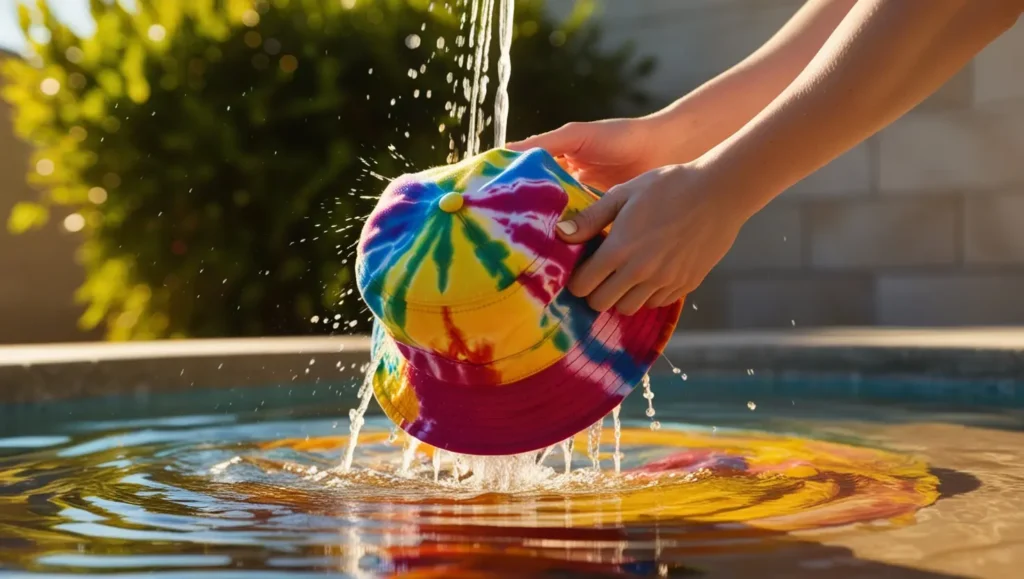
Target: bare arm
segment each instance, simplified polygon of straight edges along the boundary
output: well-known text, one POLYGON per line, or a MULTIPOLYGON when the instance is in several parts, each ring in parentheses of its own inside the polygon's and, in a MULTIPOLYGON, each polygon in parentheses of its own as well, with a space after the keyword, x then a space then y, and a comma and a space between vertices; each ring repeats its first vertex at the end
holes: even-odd
POLYGON ((693 161, 741 128, 782 92, 811 60, 857 0, 808 0, 787 24, 764 45, 741 62, 663 110, 638 119, 613 119, 589 123, 570 123, 558 129, 507 145, 517 151, 540 146, 556 157, 562 157, 578 179, 603 189, 626 182, 651 169, 693 161))
POLYGON ((689 135, 700 135, 699 152, 705 152, 741 128, 779 95, 801 73, 858 0, 808 0, 794 16, 768 41, 756 51, 736 65, 651 117, 671 123, 677 129, 689 135))
POLYGON ((630 315, 642 306, 659 307, 674 303, 696 288, 731 246, 744 222, 775 196, 896 119, 940 87, 983 48, 1013 25, 1024 9, 1024 0, 859 0, 802 72, 746 124, 694 162, 657 168, 616 187, 560 227, 562 238, 572 243, 586 241, 614 221, 605 240, 595 253, 577 268, 568 287, 599 311, 612 307, 630 315))
POLYGON ((939 88, 981 50, 1013 25, 1024 9, 1022 0, 860 0, 798 78, 744 127, 710 151, 696 164, 707 168, 720 167, 732 176, 720 181, 734 201, 749 215, 757 211, 775 196, 895 120, 939 88))

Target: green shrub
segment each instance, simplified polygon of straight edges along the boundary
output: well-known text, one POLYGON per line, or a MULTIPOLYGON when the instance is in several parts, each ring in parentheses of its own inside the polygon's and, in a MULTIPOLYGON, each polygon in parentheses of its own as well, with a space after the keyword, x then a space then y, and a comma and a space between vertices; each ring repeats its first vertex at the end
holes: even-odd
MULTIPOLYGON (((21 28, 44 27, 50 38, 32 44, 33 56, 4 63, 4 97, 14 105, 16 132, 38 149, 28 177, 41 191, 40 202, 16 206, 7 223, 12 231, 24 231, 45 221, 51 209, 83 216, 85 240, 79 253, 88 275, 77 297, 88 305, 80 323, 85 329, 105 325, 109 339, 303 334, 365 330, 366 317, 351 284, 352 247, 361 223, 388 176, 445 162, 450 140, 460 149, 464 130, 446 111, 465 104, 458 82, 468 74, 458 60, 461 7, 423 0, 138 0, 132 13, 113 2, 91 1, 98 32, 88 40, 77 37, 39 5, 37 13, 21 8, 21 28), (314 314, 328 323, 311 324, 314 314)), ((586 21, 587 2, 566 22, 556 23, 543 14, 542 1, 518 1, 513 53, 511 139, 567 122, 607 116, 644 96, 634 87, 651 68, 625 48, 610 52, 598 48, 598 31, 586 21)))

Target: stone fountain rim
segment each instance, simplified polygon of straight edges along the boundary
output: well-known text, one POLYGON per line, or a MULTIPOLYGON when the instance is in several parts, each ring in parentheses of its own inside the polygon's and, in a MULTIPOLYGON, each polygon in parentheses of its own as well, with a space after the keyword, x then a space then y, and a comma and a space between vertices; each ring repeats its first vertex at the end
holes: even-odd
MULTIPOLYGON (((287 337, 236 339, 208 339, 126 343, 82 343, 0 346, 0 404, 34 403, 97 396, 133 394, 190 389, 328 383, 351 379, 368 359, 369 341, 365 336, 336 337, 287 337)), ((969 328, 854 328, 679 332, 666 349, 666 357, 690 375, 722 379, 743 378, 755 369, 759 380, 828 377, 850 381, 876 377, 909 379, 938 382, 962 381, 1018 390, 1016 383, 1024 384, 1024 327, 969 328)))

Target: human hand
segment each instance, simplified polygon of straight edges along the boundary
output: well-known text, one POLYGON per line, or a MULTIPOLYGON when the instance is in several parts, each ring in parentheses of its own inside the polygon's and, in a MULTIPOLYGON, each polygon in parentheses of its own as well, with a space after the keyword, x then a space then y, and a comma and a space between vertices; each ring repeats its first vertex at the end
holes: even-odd
POLYGON ((682 299, 697 287, 731 247, 742 225, 749 216, 734 203, 729 203, 729 185, 706 170, 685 165, 675 165, 650 171, 622 185, 611 188, 604 196, 569 220, 558 224, 559 236, 569 243, 584 243, 614 221, 608 236, 593 255, 577 268, 568 285, 569 292, 579 297, 587 297, 591 307, 601 312, 614 306, 619 312, 630 315, 645 307, 662 307, 682 299))
POLYGON ((660 115, 635 119, 613 119, 584 123, 570 123, 552 131, 509 144, 506 148, 516 151, 525 151, 532 148, 542 148, 557 159, 574 178, 597 189, 605 190, 625 182, 655 168, 691 160, 680 154, 677 132, 671 121, 660 115))

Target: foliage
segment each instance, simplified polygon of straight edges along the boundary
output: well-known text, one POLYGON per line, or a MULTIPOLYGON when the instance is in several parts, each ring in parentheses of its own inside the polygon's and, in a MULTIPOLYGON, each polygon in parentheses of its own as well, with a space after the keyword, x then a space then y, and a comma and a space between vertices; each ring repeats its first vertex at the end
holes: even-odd
MULTIPOLYGON (((42 191, 39 203, 20 204, 10 215, 8 227, 17 233, 44 224, 51 209, 84 217, 84 241, 79 254, 88 276, 77 297, 88 305, 80 324, 87 329, 104 324, 110 339, 300 334, 363 330, 367 321, 351 284, 352 244, 386 177, 444 162, 450 146, 460 147, 464 130, 451 115, 461 106, 466 48, 457 46, 463 7, 416 0, 137 0, 132 11, 107 1, 91 0, 97 33, 81 39, 52 17, 45 5, 20 9, 21 26, 34 40, 27 60, 10 59, 3 64, 4 98, 14 105, 16 133, 37 147, 28 178, 42 191), (311 324, 313 315, 328 323, 311 324)), ((651 64, 634 60, 629 50, 602 51, 597 30, 578 11, 564 23, 552 22, 539 0, 518 0, 513 56, 511 138, 565 123, 608 115, 643 96, 634 88, 651 64)))

